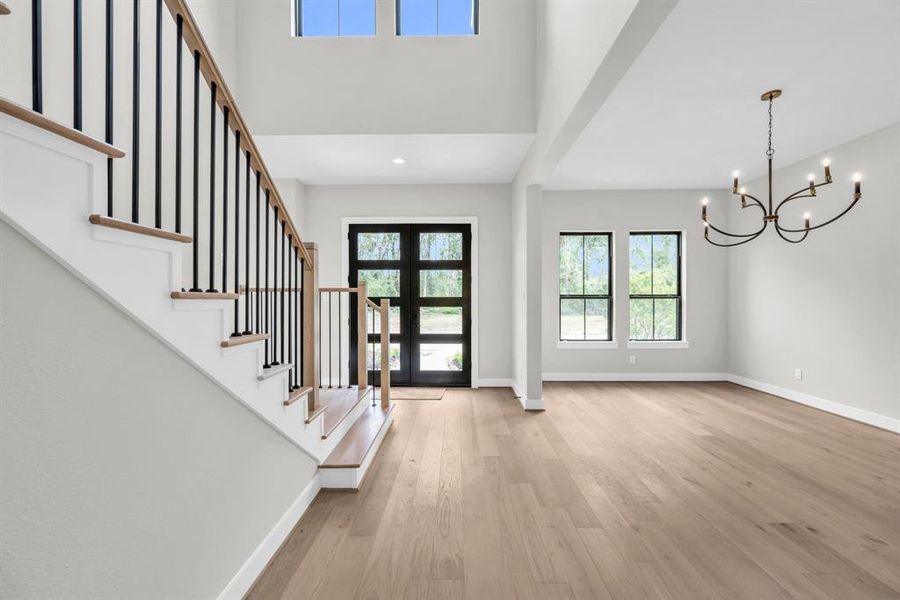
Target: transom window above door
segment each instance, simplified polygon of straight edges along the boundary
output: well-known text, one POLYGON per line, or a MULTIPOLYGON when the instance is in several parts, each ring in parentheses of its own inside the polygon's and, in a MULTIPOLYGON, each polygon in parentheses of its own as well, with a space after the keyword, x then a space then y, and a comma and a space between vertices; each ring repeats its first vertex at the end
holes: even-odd
POLYGON ((302 37, 331 37, 372 36, 376 35, 375 0, 294 0, 295 35, 302 37))
POLYGON ((396 35, 401 36, 465 36, 478 34, 478 0, 396 0, 396 35))

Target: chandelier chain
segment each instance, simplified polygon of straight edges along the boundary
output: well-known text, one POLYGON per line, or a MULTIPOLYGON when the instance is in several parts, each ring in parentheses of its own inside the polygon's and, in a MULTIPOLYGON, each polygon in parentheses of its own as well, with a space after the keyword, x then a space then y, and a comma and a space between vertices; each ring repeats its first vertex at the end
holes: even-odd
POLYGON ((769 97, 768 116, 768 148, 766 152, 766 155, 771 158, 774 154, 774 150, 772 144, 772 138, 773 118, 772 114, 773 102, 773 98, 769 97))

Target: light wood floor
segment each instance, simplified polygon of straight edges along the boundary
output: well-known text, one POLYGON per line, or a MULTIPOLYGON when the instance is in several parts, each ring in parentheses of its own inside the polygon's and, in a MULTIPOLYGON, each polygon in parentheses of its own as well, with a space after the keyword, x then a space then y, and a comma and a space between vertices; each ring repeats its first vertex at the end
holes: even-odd
POLYGON ((399 402, 392 427, 360 493, 322 492, 250 593, 250 598, 401 599, 623 598, 833 599, 900 598, 900 437, 732 384, 549 384, 545 387, 546 413, 524 413, 508 390, 448 390, 441 402, 399 402))

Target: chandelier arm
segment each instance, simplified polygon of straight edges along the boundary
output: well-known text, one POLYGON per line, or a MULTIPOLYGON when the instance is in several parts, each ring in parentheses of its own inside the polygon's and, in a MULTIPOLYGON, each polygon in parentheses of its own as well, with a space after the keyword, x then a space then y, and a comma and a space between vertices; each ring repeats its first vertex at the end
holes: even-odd
MULTIPOLYGON (((776 214, 778 214, 778 210, 786 203, 792 200, 809 197, 815 197, 815 195, 803 192, 809 192, 809 187, 807 186, 795 192, 787 197, 778 204, 774 212, 776 214)), ((828 181, 821 184, 814 184, 814 188, 822 187, 833 182, 828 181)))
POLYGON ((808 235, 809 230, 803 230, 802 229, 803 233, 802 237, 796 240, 790 238, 786 236, 782 233, 783 230, 777 226, 777 221, 776 224, 776 231, 781 238, 786 241, 790 243, 795 243, 793 244, 799 243, 805 240, 808 235))
MULTIPOLYGON (((743 194, 743 196, 752 200, 754 204, 748 204, 741 207, 744 208, 756 205, 763 211, 764 215, 766 214, 766 209, 762 202, 753 196, 749 194, 743 194)), ((740 193, 736 195, 741 195, 740 193)))
POLYGON ((731 243, 722 243, 714 241, 709 238, 708 231, 704 233, 705 240, 709 243, 715 246, 722 247, 732 247, 744 244, 754 240, 765 230, 766 226, 764 225, 762 229, 751 237, 742 240, 737 242, 731 243))
POLYGON ((763 221, 765 222, 762 228, 755 232, 747 234, 734 234, 720 229, 711 224, 708 220, 706 222, 710 228, 718 233, 729 237, 738 238, 749 238, 757 236, 762 233, 765 229, 768 222, 763 221))
POLYGON ((806 228, 806 227, 799 229, 792 229, 781 227, 776 220, 776 230, 781 231, 794 233, 807 232, 824 227, 839 219, 847 213, 854 207, 861 197, 861 195, 855 197, 853 201, 841 212, 832 218, 818 225, 806 228))

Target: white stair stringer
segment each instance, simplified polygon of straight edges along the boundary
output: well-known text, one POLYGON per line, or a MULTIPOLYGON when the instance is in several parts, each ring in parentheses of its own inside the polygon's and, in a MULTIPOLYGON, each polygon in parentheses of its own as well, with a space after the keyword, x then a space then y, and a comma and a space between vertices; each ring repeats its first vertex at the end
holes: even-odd
POLYGON ((358 413, 344 419, 350 424, 323 440, 321 415, 306 425, 307 403, 304 399, 286 407, 289 369, 259 381, 264 374, 261 341, 229 348, 220 348, 220 342, 229 338, 234 300, 171 300, 171 291, 182 289, 182 253, 191 251, 191 245, 90 224, 87 216, 92 213, 106 214, 106 156, 11 117, 0 115, 0 217, 45 251, 92 288, 112 302, 258 416, 320 463, 332 450, 358 413))

